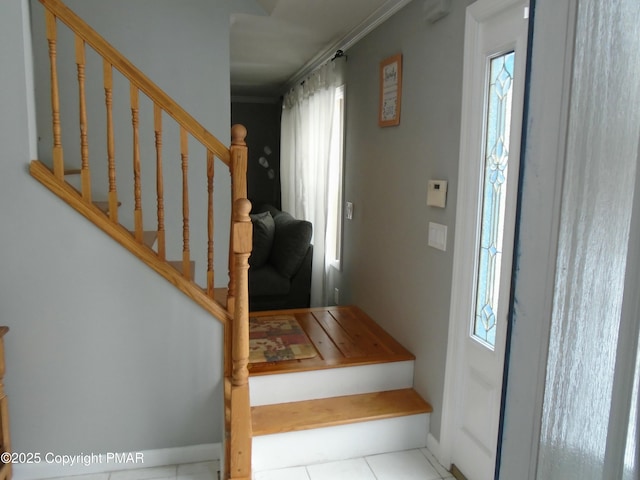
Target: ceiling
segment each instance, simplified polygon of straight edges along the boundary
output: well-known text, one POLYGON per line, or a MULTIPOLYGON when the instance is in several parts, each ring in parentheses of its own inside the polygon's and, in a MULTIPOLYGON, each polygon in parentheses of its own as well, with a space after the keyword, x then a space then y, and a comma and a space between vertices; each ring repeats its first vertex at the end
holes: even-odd
POLYGON ((232 96, 275 97, 282 95, 289 86, 302 79, 316 67, 331 58, 338 49, 345 50, 405 5, 410 0, 255 0, 255 7, 244 9, 242 13, 233 14, 231 22, 230 55, 232 96))

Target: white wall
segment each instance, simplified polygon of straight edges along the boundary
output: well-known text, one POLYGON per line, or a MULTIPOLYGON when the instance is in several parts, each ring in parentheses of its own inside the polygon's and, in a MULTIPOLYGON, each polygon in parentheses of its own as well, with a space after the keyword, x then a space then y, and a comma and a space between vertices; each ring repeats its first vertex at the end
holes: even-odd
MULTIPOLYGON (((9 396, 14 451, 68 453, 143 450, 219 442, 221 438, 222 394, 220 346, 222 335, 220 324, 29 176, 27 171, 30 153, 28 93, 23 36, 23 13, 20 0, 0 1, 0 169, 0 305, 0 322, 11 329, 6 339, 7 361, 6 389, 9 396)), ((72 3, 107 24, 111 18, 142 20, 146 7, 153 3, 149 24, 139 30, 118 31, 113 43, 127 45, 131 36, 143 37, 161 51, 135 51, 144 68, 150 60, 163 61, 155 72, 164 86, 224 139, 229 127, 228 43, 228 15, 205 1, 191 1, 183 16, 167 1, 139 2, 108 2, 88 1, 72 3), (208 32, 198 46, 198 55, 190 56, 170 48, 170 39, 204 29, 208 32), (191 84, 172 81, 176 64, 185 76, 190 68, 201 73, 191 84), (203 61, 220 65, 202 73, 198 66, 203 61)))
POLYGON ((464 14, 468 1, 452 2, 453 12, 435 24, 425 22, 422 15, 423 2, 415 0, 348 51, 346 160, 345 165, 345 200, 355 203, 353 221, 344 221, 344 271, 334 279, 341 290, 341 303, 359 305, 416 356, 415 387, 433 406, 431 433, 439 439, 443 395, 452 269, 461 104, 464 14), (398 127, 379 128, 377 123, 379 62, 396 53, 403 54, 403 79, 401 121, 398 127), (449 180, 447 207, 440 209, 426 206, 427 183, 429 179, 449 180), (427 246, 429 221, 448 225, 447 251, 443 252, 427 246))
MULTIPOLYGON (((152 0, 117 1, 71 0, 66 4, 205 127, 225 144, 230 142, 229 59, 229 2, 152 0)), ((94 198, 106 200, 108 184, 106 153, 106 116, 102 74, 102 60, 87 46, 87 71, 86 76, 89 152, 94 198)), ((128 228, 134 230, 132 138, 129 83, 114 69, 113 113, 114 117, 117 184, 120 202, 119 221, 128 228)), ((179 261, 182 257, 182 179, 179 128, 166 114, 163 118, 163 163, 167 257, 179 261)), ((58 22, 58 39, 57 54, 61 103, 62 138, 66 165, 80 167, 77 72, 75 62, 74 36, 66 26, 58 22)), ((206 284, 207 239, 206 196, 206 151, 193 138, 189 145, 190 252, 196 263, 196 279, 201 286, 206 284)), ((52 140, 48 51, 44 27, 44 10, 38 1, 32 1, 39 159, 50 164, 52 140)), ((142 171, 142 205, 145 230, 157 230, 155 155, 152 103, 140 93, 139 130, 142 171)), ((217 160, 214 194, 217 207, 215 245, 216 285, 227 285, 228 238, 230 185, 228 168, 217 160)))

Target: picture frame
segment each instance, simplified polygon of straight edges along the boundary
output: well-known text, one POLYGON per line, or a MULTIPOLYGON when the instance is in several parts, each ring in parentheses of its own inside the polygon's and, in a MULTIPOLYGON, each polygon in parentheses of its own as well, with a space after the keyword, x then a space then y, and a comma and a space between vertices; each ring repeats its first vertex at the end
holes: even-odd
POLYGON ((401 101, 402 93, 402 54, 396 54, 381 61, 379 74, 380 79, 379 115, 378 122, 380 127, 397 126, 400 122, 401 101))

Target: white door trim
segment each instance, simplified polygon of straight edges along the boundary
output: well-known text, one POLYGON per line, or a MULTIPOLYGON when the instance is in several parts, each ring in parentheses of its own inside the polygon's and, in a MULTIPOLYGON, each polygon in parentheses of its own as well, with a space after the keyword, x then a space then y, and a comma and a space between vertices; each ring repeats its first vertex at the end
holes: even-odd
MULTIPOLYGON (((484 118, 486 94, 478 94, 478 75, 485 70, 485 58, 481 58, 476 48, 480 41, 482 24, 504 11, 525 3, 521 0, 479 0, 467 8, 465 33, 463 90, 462 95, 462 118, 454 253, 453 274, 443 408, 439 461, 447 467, 451 464, 462 382, 461 358, 462 354, 462 343, 468 333, 468 320, 474 315, 472 301, 460 301, 460 292, 467 295, 474 290, 475 275, 471 274, 476 268, 476 250, 469 245, 477 245, 480 233, 478 226, 481 208, 468 208, 475 203, 482 184, 481 166, 469 168, 468 158, 482 146, 484 137, 482 129, 478 128, 478 119, 484 118)), ((514 99, 523 98, 524 86, 524 68, 526 53, 526 32, 503 46, 508 49, 511 44, 518 53, 516 60, 516 73, 520 80, 514 84, 514 99)), ((513 123, 511 131, 512 151, 519 153, 522 115, 522 103, 515 100, 512 112, 513 123)), ((515 161, 510 159, 510 181, 517 186, 519 160, 515 154, 515 161), (513 170, 511 161, 516 166, 513 170)), ((515 215, 515 200, 507 205, 507 217, 515 215)), ((502 346, 496 345, 496 354, 504 356, 504 342, 502 346)), ((510 270, 511 259, 504 255, 503 264, 510 270)), ((505 246, 511 240, 505 238, 505 246)), ((512 242, 513 231, 510 236, 512 242)))

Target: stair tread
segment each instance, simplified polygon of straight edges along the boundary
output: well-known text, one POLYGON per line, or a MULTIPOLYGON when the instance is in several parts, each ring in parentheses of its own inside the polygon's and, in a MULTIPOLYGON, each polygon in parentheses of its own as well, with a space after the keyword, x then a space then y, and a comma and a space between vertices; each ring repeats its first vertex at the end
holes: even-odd
POLYGON ((290 315, 294 316, 318 352, 318 356, 308 359, 288 361, 255 363, 249 365, 250 376, 278 374, 352 366, 415 360, 415 356, 398 342, 362 310, 353 306, 327 307, 260 312, 250 312, 251 317, 261 317, 277 315, 290 315))
POLYGON ((344 396, 313 400, 252 407, 252 415, 253 435, 263 435, 289 432, 361 422, 403 416, 430 413, 434 409, 413 388, 344 396))
MULTIPOLYGON (((109 213, 109 201, 93 201, 92 204, 108 215, 109 213)), ((122 202, 118 201, 118 206, 121 206, 122 202)))
MULTIPOLYGON (((154 230, 150 231, 143 231, 143 244, 144 244, 151 248, 155 242, 157 238, 158 232, 154 230)), ((130 232, 135 238, 135 231, 130 231, 130 232)))
MULTIPOLYGON (((181 260, 176 260, 174 261, 167 261, 170 265, 181 273, 183 273, 183 261, 181 260)), ((191 275, 193 275, 195 270, 195 261, 190 261, 191 273, 191 275)))

